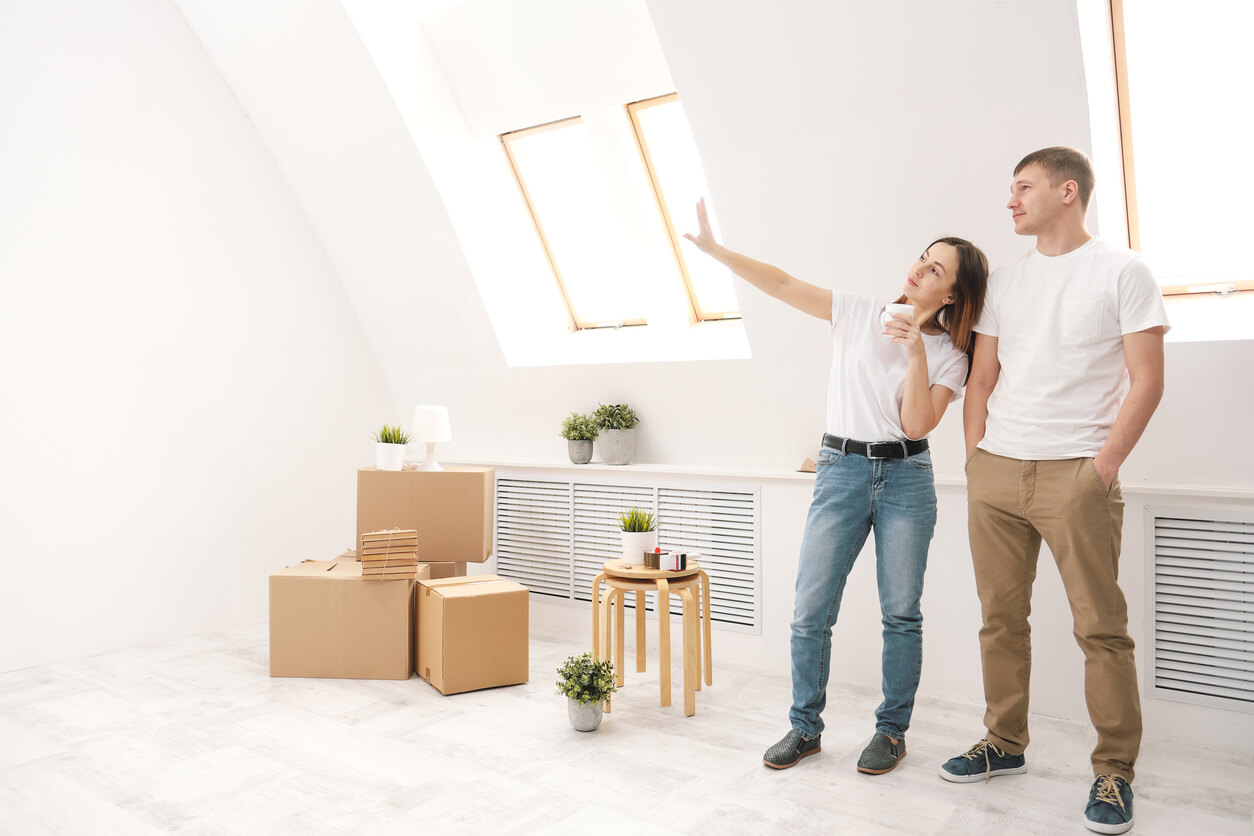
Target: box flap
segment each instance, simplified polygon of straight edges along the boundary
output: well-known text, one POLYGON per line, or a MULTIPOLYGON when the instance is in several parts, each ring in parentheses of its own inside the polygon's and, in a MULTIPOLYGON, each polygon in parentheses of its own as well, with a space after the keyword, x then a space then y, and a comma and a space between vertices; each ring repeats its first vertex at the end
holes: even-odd
POLYGON ((447 599, 463 599, 494 596, 509 593, 520 593, 525 594, 529 591, 522 585, 512 581, 498 580, 493 582, 442 587, 430 590, 428 594, 434 594, 447 599))
POLYGON ((426 580, 422 581, 423 586, 434 588, 470 584, 492 582, 499 582, 516 583, 494 575, 475 575, 471 576, 465 576, 441 578, 426 580))

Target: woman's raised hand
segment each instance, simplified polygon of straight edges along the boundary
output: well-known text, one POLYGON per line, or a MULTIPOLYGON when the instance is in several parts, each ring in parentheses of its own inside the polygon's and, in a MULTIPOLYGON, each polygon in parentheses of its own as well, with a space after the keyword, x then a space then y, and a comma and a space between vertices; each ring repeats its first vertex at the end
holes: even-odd
POLYGON ((695 236, 690 233, 685 233, 684 237, 695 245, 702 251, 710 255, 720 246, 716 241, 709 222, 708 214, 703 197, 697 204, 697 216, 699 227, 699 233, 695 236))

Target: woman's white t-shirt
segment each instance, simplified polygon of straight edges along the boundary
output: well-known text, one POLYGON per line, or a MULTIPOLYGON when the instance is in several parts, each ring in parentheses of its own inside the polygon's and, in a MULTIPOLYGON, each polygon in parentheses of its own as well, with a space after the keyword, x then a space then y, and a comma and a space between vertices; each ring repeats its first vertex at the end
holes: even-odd
MULTIPOLYGON (((871 297, 833 290, 831 334, 833 354, 828 393, 826 432, 853 440, 873 442, 908 438, 902 429, 900 413, 908 364, 907 348, 884 337, 881 319, 884 303, 871 297)), ((930 385, 942 385, 954 391, 953 400, 961 396, 967 375, 968 361, 966 355, 955 347, 947 334, 923 335, 930 385)))

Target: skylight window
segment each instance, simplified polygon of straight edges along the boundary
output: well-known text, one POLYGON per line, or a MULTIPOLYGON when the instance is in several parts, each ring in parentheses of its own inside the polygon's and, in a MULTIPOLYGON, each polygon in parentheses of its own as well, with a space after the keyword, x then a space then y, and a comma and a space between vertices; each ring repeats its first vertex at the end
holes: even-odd
POLYGON ((1254 120, 1244 104, 1244 82, 1254 69, 1246 40, 1254 25, 1254 5, 1223 0, 1201 0, 1188 6, 1188 25, 1182 27, 1179 3, 1111 1, 1130 244, 1149 260, 1166 294, 1210 291, 1230 285, 1235 290, 1254 290, 1254 277, 1244 256, 1249 215, 1240 183, 1254 120))
POLYGON ((501 139, 566 307, 571 331, 627 327, 685 318, 688 323, 738 318, 739 313, 730 275, 708 259, 687 264, 672 218, 687 218, 707 189, 700 161, 678 96, 671 95, 611 108, 501 135, 501 139))

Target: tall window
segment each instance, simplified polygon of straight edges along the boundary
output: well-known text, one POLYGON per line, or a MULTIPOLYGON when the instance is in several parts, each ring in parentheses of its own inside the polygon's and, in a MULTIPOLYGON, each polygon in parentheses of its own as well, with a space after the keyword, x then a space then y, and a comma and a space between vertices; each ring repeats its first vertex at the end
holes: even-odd
POLYGON ((1254 3, 1225 0, 1197 0, 1186 5, 1170 0, 1110 0, 1130 243, 1151 263, 1165 293, 1207 292, 1227 289, 1254 290, 1254 277, 1248 256, 1250 215, 1247 181, 1253 123, 1248 103, 1254 66, 1247 38, 1254 29, 1254 3))
POLYGON ((681 105, 674 94, 500 135, 568 313, 571 330, 644 325, 654 318, 682 315, 691 323, 740 316, 729 274, 706 259, 687 264, 674 219, 693 227, 695 202, 707 192, 703 170, 681 105))

